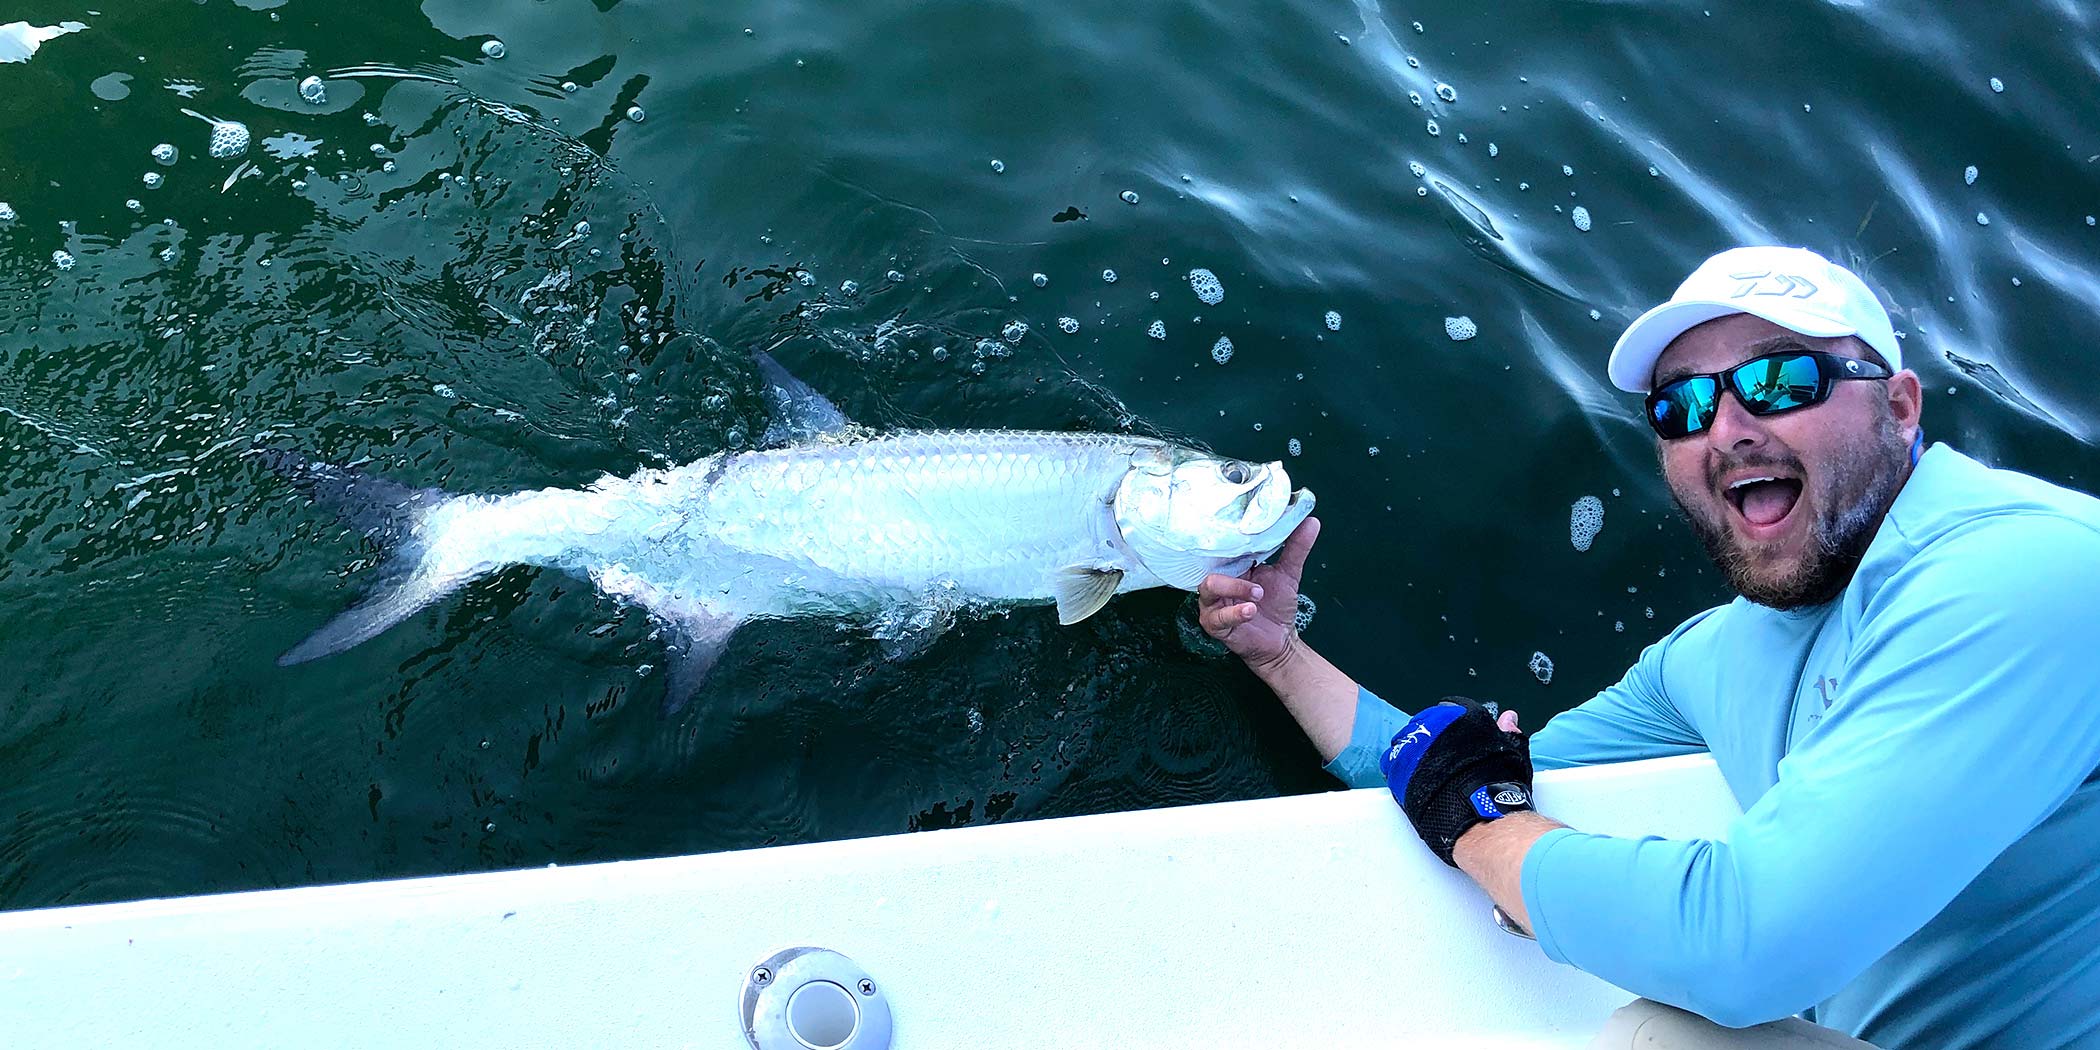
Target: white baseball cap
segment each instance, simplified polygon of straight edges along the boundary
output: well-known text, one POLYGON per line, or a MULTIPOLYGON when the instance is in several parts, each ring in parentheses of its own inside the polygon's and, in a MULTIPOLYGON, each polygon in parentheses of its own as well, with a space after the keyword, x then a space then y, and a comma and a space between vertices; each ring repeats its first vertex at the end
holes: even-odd
POLYGON ((1648 393, 1655 364, 1673 339, 1699 324, 1732 314, 1747 313, 1811 337, 1857 336, 1881 355, 1893 372, 1902 370, 1901 351, 1888 314, 1873 292, 1852 272, 1807 249, 1769 246, 1731 248, 1705 260, 1677 289, 1669 300, 1647 311, 1624 331, 1611 353, 1607 375, 1618 389, 1635 393, 1648 393))

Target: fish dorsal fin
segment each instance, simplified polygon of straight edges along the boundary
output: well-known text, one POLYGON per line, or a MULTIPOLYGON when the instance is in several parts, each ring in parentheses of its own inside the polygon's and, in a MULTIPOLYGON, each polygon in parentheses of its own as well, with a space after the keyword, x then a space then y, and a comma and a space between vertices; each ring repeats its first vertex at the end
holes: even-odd
POLYGON ((848 432, 849 420, 834 403, 788 372, 766 350, 753 351, 753 358, 772 404, 774 418, 765 435, 767 445, 784 445, 840 436, 848 432))
POLYGON ((1124 577, 1123 569, 1080 565, 1063 568, 1055 573, 1052 583, 1061 625, 1070 625, 1082 621, 1101 609, 1116 592, 1124 577))

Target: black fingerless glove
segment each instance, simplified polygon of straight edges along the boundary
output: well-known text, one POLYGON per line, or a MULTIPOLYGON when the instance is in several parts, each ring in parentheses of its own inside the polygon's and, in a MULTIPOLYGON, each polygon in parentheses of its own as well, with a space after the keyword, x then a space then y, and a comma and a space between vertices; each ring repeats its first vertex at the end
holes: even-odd
POLYGON ((1445 864, 1456 866, 1451 853, 1460 835, 1475 825, 1521 810, 1531 810, 1532 769, 1525 737, 1500 730, 1491 711, 1472 700, 1453 696, 1415 716, 1394 738, 1379 760, 1391 793, 1423 841, 1445 864))

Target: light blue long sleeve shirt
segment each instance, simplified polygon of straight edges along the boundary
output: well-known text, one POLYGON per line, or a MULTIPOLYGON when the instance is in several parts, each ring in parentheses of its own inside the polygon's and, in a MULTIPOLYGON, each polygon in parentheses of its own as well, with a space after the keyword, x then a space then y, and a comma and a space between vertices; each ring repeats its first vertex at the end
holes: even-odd
MULTIPOLYGON (((1722 841, 1614 838, 1558 828, 1536 841, 1523 861, 1521 892, 1545 954, 1636 992, 1738 1027, 1801 1012, 1881 1046, 1903 1048, 2100 1048, 2100 643, 2100 500, 2009 471, 1993 470, 1939 444, 1923 455, 1843 594, 1826 606, 1786 613, 1740 600, 1696 615, 1647 650, 1621 681, 1537 731, 1531 747, 1539 769, 1710 751, 1744 811, 1722 841)), ((1408 717, 1364 692, 1351 742, 1328 768, 1354 786, 1382 785, 1375 758, 1408 717)))

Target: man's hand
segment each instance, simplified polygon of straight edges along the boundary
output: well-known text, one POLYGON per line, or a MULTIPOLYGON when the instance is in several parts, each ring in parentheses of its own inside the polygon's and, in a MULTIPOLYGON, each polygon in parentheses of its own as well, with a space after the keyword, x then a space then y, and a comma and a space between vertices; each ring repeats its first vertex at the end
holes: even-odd
POLYGON ((1452 851, 1462 836, 1479 824, 1531 809, 1532 767, 1524 739, 1501 724, 1483 705, 1463 698, 1450 698, 1421 712, 1396 735, 1379 761, 1392 795, 1421 838, 1444 863, 1457 867, 1452 851))
POLYGON ((1306 559, 1321 529, 1318 519, 1310 516, 1293 531, 1270 563, 1257 565, 1240 579, 1212 573, 1199 584, 1199 620, 1205 632, 1217 639, 1259 674, 1281 667, 1298 645, 1294 623, 1297 612, 1297 597, 1306 559))

